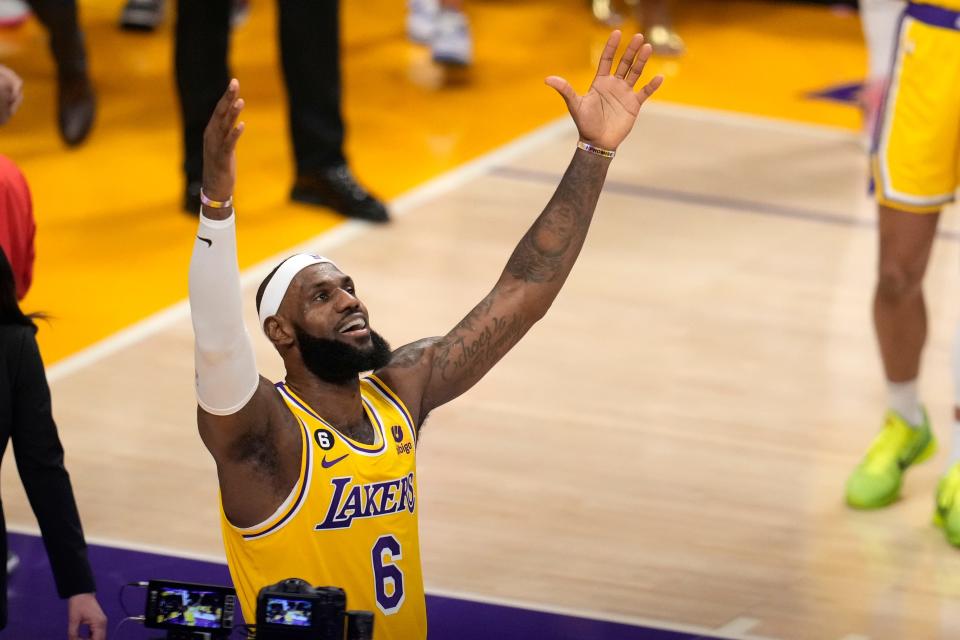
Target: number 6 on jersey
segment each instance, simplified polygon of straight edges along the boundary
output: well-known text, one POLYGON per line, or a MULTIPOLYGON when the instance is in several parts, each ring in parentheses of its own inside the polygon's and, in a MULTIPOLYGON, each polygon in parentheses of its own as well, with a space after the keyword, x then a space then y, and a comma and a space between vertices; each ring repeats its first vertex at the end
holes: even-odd
POLYGON ((403 573, 395 562, 402 559, 401 545, 393 535, 385 535, 378 538, 372 549, 372 557, 377 605, 385 615, 395 614, 400 608, 404 600, 403 573))

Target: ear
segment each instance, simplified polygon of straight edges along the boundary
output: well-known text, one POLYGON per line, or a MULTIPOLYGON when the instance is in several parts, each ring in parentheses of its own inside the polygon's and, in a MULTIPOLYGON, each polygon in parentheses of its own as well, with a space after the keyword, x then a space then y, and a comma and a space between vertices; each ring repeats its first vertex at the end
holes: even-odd
POLYGON ((265 332, 268 338, 278 350, 284 350, 295 344, 295 332, 291 323, 284 318, 278 315, 274 315, 267 318, 264 324, 265 332))

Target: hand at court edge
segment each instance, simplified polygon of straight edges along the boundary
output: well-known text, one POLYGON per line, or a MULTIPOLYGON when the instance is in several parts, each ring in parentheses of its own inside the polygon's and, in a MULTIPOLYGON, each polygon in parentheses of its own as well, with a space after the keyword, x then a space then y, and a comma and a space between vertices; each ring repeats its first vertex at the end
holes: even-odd
POLYGON ((90 639, 95 640, 106 640, 106 631, 107 619, 93 593, 72 595, 68 601, 68 640, 80 640, 80 625, 88 625, 90 629, 90 639))
POLYGON ((587 93, 580 97, 566 79, 555 76, 548 77, 545 82, 561 94, 584 142, 606 149, 615 150, 631 131, 642 105, 662 84, 664 77, 657 75, 638 91, 634 93, 634 88, 652 52, 651 44, 644 44, 642 34, 635 34, 631 39, 613 75, 610 74, 616 51, 621 39, 621 31, 612 31, 601 56, 596 75, 587 93))
POLYGON ((15 72, 7 67, 0 65, 0 125, 5 124, 16 112, 22 101, 23 96, 22 91, 23 81, 15 72))
POLYGON ((203 171, 202 188, 207 197, 219 201, 225 201, 233 195, 236 178, 236 157, 234 150, 246 124, 237 121, 244 106, 244 100, 239 97, 239 81, 232 78, 226 91, 217 104, 213 114, 204 132, 203 153, 203 171))

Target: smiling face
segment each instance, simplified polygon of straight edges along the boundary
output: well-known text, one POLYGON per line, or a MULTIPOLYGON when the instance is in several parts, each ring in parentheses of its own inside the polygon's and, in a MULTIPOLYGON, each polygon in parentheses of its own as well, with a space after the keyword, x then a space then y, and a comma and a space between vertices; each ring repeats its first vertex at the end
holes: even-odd
MULTIPOLYGON (((325 381, 340 384, 355 380, 359 373, 384 366, 389 361, 390 349, 386 341, 369 327, 369 316, 366 308, 357 296, 353 280, 330 263, 320 263, 303 269, 292 280, 276 314, 268 318, 264 324, 267 335, 285 358, 298 356, 312 373, 325 381)), ((271 274, 261 287, 260 297, 271 274)))

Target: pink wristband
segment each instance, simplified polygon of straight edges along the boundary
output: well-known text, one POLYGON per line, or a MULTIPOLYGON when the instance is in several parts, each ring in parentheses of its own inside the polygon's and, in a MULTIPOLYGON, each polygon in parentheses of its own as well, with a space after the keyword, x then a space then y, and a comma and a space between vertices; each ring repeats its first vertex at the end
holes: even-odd
POLYGON ((207 197, 202 188, 200 189, 200 198, 203 205, 215 209, 223 209, 232 207, 232 196, 228 197, 228 199, 224 201, 219 201, 213 200, 207 197))

